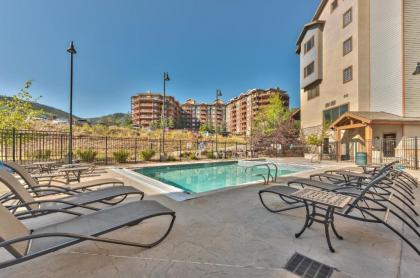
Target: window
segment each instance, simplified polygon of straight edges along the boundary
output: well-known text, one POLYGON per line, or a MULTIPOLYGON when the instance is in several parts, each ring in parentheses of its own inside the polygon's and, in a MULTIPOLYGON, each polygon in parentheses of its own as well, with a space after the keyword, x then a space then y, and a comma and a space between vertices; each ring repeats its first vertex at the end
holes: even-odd
POLYGON ((349 82, 353 79, 353 75, 352 66, 349 67, 343 70, 343 83, 345 83, 349 82))
POLYGON ((331 6, 331 14, 338 6, 338 2, 339 1, 335 0, 331 3, 330 8, 331 6))
POLYGON ((323 119, 325 124, 330 124, 340 117, 342 115, 349 110, 349 105, 347 104, 326 110, 323 113, 323 119))
POLYGON ((307 66, 304 69, 304 76, 305 78, 312 74, 314 71, 314 61, 312 62, 307 66))
POLYGON ((305 54, 311 50, 314 46, 315 42, 314 41, 314 36, 313 36, 305 43, 304 48, 304 52, 305 54))
POLYGON ((345 41, 344 40, 343 47, 343 56, 344 56, 351 52, 352 50, 352 37, 350 37, 350 38, 345 41))
POLYGON ((352 21, 352 8, 351 8, 346 12, 344 13, 343 18, 343 28, 350 24, 352 21))
POLYGON ((306 89, 305 88, 305 92, 307 93, 307 100, 310 100, 319 96, 319 85, 316 85, 316 86, 306 89))

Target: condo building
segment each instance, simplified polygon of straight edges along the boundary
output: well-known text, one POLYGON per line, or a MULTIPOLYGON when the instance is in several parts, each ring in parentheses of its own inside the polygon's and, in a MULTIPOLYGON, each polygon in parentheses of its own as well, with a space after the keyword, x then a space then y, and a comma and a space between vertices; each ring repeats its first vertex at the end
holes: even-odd
POLYGON ((318 133, 324 125, 329 125, 334 132, 334 140, 338 142, 337 153, 339 160, 351 157, 356 150, 351 148, 356 139, 362 143, 357 146, 367 152, 369 162, 374 155, 396 156, 395 149, 402 138, 420 135, 420 77, 412 75, 420 58, 420 1, 416 0, 322 0, 311 21, 304 26, 297 42, 297 52, 300 56, 300 76, 301 126, 305 134, 318 133), (375 147, 375 141, 395 142, 387 149, 394 149, 387 154, 375 147))
POLYGON ((182 118, 183 126, 188 129, 194 130, 198 130, 201 124, 206 124, 213 127, 220 127, 224 126, 226 118, 226 107, 223 101, 219 100, 212 103, 198 103, 193 99, 188 99, 185 103, 181 105, 182 111, 182 118))
POLYGON ((257 112, 260 108, 269 104, 269 98, 274 95, 278 95, 281 99, 285 107, 289 108, 289 97, 287 93, 277 88, 272 88, 268 89, 252 89, 230 100, 226 105, 226 123, 227 131, 233 134, 252 135, 252 125, 257 112))
MULTIPOLYGON (((131 111, 132 121, 134 125, 147 128, 151 126, 152 123, 160 120, 162 116, 163 107, 163 103, 164 99, 163 94, 157 93, 145 92, 147 93, 140 93, 136 95, 131 97, 131 111)), ((166 117, 173 120, 175 125, 178 125, 180 123, 181 111, 181 107, 178 101, 171 96, 166 96, 166 117)))

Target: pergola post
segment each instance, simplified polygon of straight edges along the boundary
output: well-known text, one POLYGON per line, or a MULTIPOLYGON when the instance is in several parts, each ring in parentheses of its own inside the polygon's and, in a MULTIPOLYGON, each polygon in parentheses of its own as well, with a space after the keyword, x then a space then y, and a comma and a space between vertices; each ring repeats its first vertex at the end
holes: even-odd
POLYGON ((365 139, 366 145, 367 159, 367 163, 370 164, 372 163, 372 148, 373 132, 372 127, 369 123, 365 128, 365 139))
POLYGON ((337 162, 341 161, 341 130, 339 128, 335 128, 336 147, 337 162))

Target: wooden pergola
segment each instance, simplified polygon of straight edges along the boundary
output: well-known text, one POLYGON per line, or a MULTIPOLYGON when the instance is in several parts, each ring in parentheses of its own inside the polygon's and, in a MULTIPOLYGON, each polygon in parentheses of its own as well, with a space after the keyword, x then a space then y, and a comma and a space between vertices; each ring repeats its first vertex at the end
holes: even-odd
POLYGON ((364 128, 365 136, 365 143, 368 163, 372 163, 372 149, 373 131, 372 126, 373 120, 356 114, 352 112, 347 112, 344 114, 331 124, 330 128, 335 130, 335 139, 338 144, 336 152, 337 152, 337 160, 340 161, 341 159, 341 150, 340 145, 342 133, 343 130, 349 130, 353 129, 364 128))

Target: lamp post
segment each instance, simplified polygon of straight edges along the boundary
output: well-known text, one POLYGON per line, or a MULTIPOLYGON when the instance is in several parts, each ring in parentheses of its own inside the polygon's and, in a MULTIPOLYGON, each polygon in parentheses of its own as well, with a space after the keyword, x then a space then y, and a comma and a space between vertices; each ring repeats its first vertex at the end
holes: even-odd
POLYGON ((216 152, 218 155, 218 140, 217 142, 218 136, 218 109, 219 97, 223 96, 222 95, 221 90, 219 89, 216 90, 216 94, 215 113, 215 124, 216 142, 216 152))
POLYGON ((72 154, 72 149, 73 129, 73 79, 73 55, 77 53, 72 40, 70 46, 67 50, 68 53, 70 53, 70 97, 69 118, 69 139, 68 146, 69 150, 68 161, 69 164, 72 164, 73 159, 72 158, 73 152, 72 154))
POLYGON ((166 82, 171 80, 170 79, 168 73, 169 72, 164 72, 163 79, 163 97, 162 116, 162 151, 161 160, 164 159, 165 153, 165 137, 166 119, 166 82))

